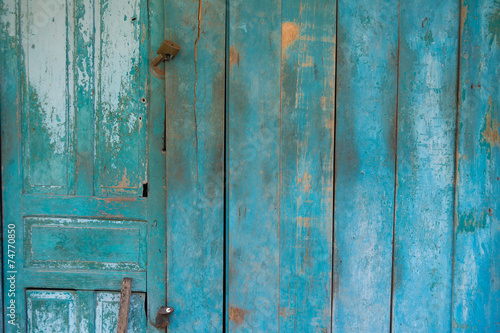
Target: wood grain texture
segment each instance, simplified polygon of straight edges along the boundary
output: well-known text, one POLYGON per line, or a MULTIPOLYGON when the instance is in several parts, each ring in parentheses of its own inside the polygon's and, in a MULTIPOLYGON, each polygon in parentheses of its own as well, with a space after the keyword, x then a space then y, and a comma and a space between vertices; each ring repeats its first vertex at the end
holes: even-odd
POLYGON ((126 333, 128 327, 129 315, 131 299, 132 279, 130 278, 124 278, 122 281, 122 285, 120 295, 119 308, 118 315, 117 328, 116 333, 126 333))
POLYGON ((392 243, 395 172, 395 125, 397 86, 398 1, 338 1, 338 47, 336 115, 336 154, 335 197, 334 276, 333 331, 388 331, 390 323, 390 312, 392 243))
POLYGON ((462 2, 461 22, 460 79, 459 112, 457 196, 457 217, 455 227, 455 260, 453 290, 453 330, 459 332, 492 332, 500 330, 500 175, 500 115, 499 111, 500 95, 500 2, 492 0, 471 0, 462 2))
POLYGON ((333 191, 334 100, 335 92, 335 36, 336 4, 331 0, 305 0, 301 1, 283 0, 282 5, 281 44, 281 76, 280 171, 280 240, 279 253, 280 259, 279 282, 279 332, 329 332, 331 328, 331 298, 333 191))
POLYGON ((261 331, 277 332, 279 319, 280 269, 280 200, 281 196, 280 185, 280 129, 281 1, 277 0, 258 0, 254 1, 237 0, 229 2, 229 35, 230 63, 228 80, 227 139, 227 223, 227 311, 228 317, 227 330, 235 332, 261 331))
POLYGON ((179 54, 172 62, 166 63, 166 152, 167 174, 167 259, 168 305, 176 309, 170 319, 169 332, 217 332, 222 330, 223 320, 223 271, 224 249, 223 188, 224 174, 224 122, 225 42, 225 0, 209 0, 187 1, 167 1, 165 10, 166 38, 179 44, 182 48, 179 54))
POLYGON ((459 5, 457 1, 401 1, 400 45, 397 180, 393 298, 393 332, 422 331, 433 331, 446 332, 451 330, 451 299, 454 192, 454 166, 458 62, 459 5))

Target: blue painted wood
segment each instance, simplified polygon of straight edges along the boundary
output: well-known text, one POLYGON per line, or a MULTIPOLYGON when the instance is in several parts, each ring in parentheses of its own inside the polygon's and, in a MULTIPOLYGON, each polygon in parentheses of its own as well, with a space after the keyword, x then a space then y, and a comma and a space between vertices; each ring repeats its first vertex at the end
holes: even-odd
POLYGON ((281 0, 251 1, 237 0, 229 2, 229 29, 230 64, 228 77, 227 142, 227 252, 227 330, 237 332, 259 331, 274 332, 279 331, 280 255, 280 164, 280 113, 281 25, 281 0))
POLYGON ((336 150, 334 250, 333 331, 381 332, 390 330, 390 313, 392 242, 395 174, 395 125, 397 89, 398 1, 338 1, 338 46, 336 120, 336 150))
POLYGON ((84 269, 118 270, 135 271, 145 271, 147 259, 147 225, 146 221, 139 222, 135 221, 51 218, 27 217, 24 221, 25 254, 24 263, 26 267, 38 267, 69 270, 84 269))
MULTIPOLYGON (((119 292, 68 291, 55 290, 27 290, 27 311, 26 315, 27 325, 27 332, 31 333, 38 332, 49 332, 53 333, 64 332, 87 332, 106 333, 116 332, 120 296, 119 292)), ((145 293, 132 293, 128 326, 128 332, 146 332, 147 320, 144 309, 146 297, 145 293)))
POLYGON ((500 144, 499 129, 500 115, 499 111, 500 95, 500 2, 487 0, 462 1, 461 21, 460 77, 458 150, 457 159, 458 166, 457 185, 457 217, 455 227, 455 258, 453 289, 453 331, 462 332, 492 332, 500 330, 500 292, 499 288, 500 270, 500 144))
POLYGON ((166 115, 167 213, 167 288, 168 304, 174 308, 168 332, 221 332, 223 324, 223 271, 224 249, 223 186, 224 178, 224 110, 225 86, 225 0, 209 0, 187 1, 166 1, 165 10, 166 38, 180 44, 182 49, 177 57, 165 66, 166 98, 167 102, 166 115))
MULTIPOLYGON (((155 320, 157 312, 161 307, 167 305, 167 274, 166 267, 167 239, 165 235, 166 231, 166 202, 167 198, 166 183, 166 162, 164 153, 165 121, 165 80, 156 77, 150 69, 148 78, 147 101, 149 120, 147 124, 148 128, 148 152, 149 162, 148 195, 147 199, 148 209, 148 222, 149 234, 147 240, 147 256, 148 260, 147 275, 147 296, 146 315, 148 320, 147 333, 162 331, 150 325, 155 320)), ((148 44, 148 56, 146 61, 151 61, 156 55, 156 50, 165 38, 165 17, 163 13, 165 9, 165 0, 149 0, 148 7, 149 37, 147 41, 140 41, 148 44)), ((145 18, 141 24, 144 30, 146 25, 145 18)), ((133 281, 132 287, 137 286, 137 281, 133 281)), ((146 2, 140 1, 141 5, 145 6, 146 2)))
POLYGON ((282 1, 281 34, 281 71, 280 176, 279 180, 281 191, 280 195, 279 284, 279 332, 331 332, 331 300, 333 185, 334 100, 335 92, 335 49, 336 3, 331 0, 317 0, 293 1, 282 1))
POLYGON ((499 305, 498 155, 499 143, 498 91, 499 5, 497 0, 463 0, 461 15, 456 1, 353 1, 313 0, 230 1, 219 0, 130 2, 77 0, 48 4, 35 0, 0 0, 0 97, 2 136, 2 189, 4 232, 16 228, 16 264, 10 268, 7 242, 4 246, 4 271, 18 270, 15 297, 9 295, 10 284, 4 285, 5 302, 16 301, 15 325, 6 324, 6 332, 29 332, 29 325, 51 331, 73 328, 83 332, 113 330, 118 294, 94 290, 119 290, 122 277, 132 276, 137 306, 131 321, 138 331, 159 332, 151 324, 159 307, 166 304, 175 307, 169 331, 307 331, 436 331, 491 331, 498 329, 499 305), (164 37, 182 44, 180 55, 166 66, 166 82, 148 64, 164 37), (456 147, 457 81, 460 85, 458 143, 456 147), (223 282, 223 256, 226 260, 226 291, 223 282), (461 50, 458 45, 460 15, 462 19, 461 50), (42 302, 36 298, 45 293, 51 294, 42 302), (227 194, 224 199, 224 162, 227 194), (400 47, 398 83, 398 38, 400 47), (49 312, 51 321, 40 315, 49 312), (147 197, 142 197, 147 182, 147 197))
POLYGON ((392 328, 394 332, 423 331, 433 331, 446 332, 451 330, 451 297, 454 202, 454 172, 455 130, 457 107, 457 90, 459 3, 451 0, 439 1, 401 1, 399 88, 397 169, 397 186, 395 231, 393 303, 393 317, 392 328))

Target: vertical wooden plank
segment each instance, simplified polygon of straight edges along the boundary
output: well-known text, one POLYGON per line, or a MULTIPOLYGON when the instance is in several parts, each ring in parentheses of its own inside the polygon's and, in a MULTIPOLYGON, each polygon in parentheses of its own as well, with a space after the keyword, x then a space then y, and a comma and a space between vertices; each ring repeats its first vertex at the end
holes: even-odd
POLYGON ((398 29, 398 1, 348 1, 340 0, 338 6, 338 40, 336 133, 335 158, 336 164, 335 191, 333 325, 334 331, 384 332, 389 330, 390 310, 393 217, 395 173, 395 125, 397 93, 398 29))
POLYGON ((402 1, 401 6, 398 132, 397 180, 398 184, 396 202, 393 308, 393 319, 392 326, 394 332, 422 331, 434 331, 445 332, 451 330, 451 291, 454 185, 454 167, 456 108, 459 2, 451 0, 439 1, 426 0, 422 1, 402 1))
POLYGON ((223 330, 223 252, 224 242, 223 196, 224 116, 225 55, 225 0, 209 0, 187 1, 167 1, 165 10, 166 38, 180 44, 182 49, 175 59, 165 65, 166 97, 167 101, 166 120, 167 202, 167 286, 168 304, 175 309, 168 328, 169 332, 215 332, 223 330))
POLYGON ((76 126, 74 134, 76 138, 75 166, 76 170, 75 181, 75 194, 82 196, 92 196, 93 192, 93 139, 94 129, 93 125, 94 121, 94 82, 94 17, 93 2, 89 0, 76 0, 75 3, 75 41, 76 45, 75 50, 75 86, 76 126))
POLYGON ((461 25, 460 79, 458 154, 457 207, 457 218, 455 228, 455 260, 453 288, 453 330, 461 332, 492 332, 500 330, 500 159, 500 115, 499 111, 500 95, 500 2, 492 0, 462 0, 461 25))
POLYGON ((77 332, 83 333, 84 332, 95 332, 95 319, 96 303, 96 299, 95 292, 86 290, 84 291, 76 291, 77 300, 76 301, 78 310, 77 311, 77 332))
MULTIPOLYGON (((167 304, 167 276, 166 209, 166 163, 163 150, 165 133, 165 79, 156 77, 150 68, 148 78, 147 104, 148 112, 148 154, 149 158, 148 173, 151 180, 148 185, 148 195, 147 199, 148 209, 148 225, 149 235, 147 244, 148 248, 147 261, 148 268, 147 275, 147 332, 161 332, 150 323, 155 322, 157 311, 167 304)), ((149 0, 148 5, 148 33, 149 37, 148 50, 148 64, 156 55, 156 50, 165 38, 165 0, 149 0)), ((133 291, 137 288, 137 280, 134 278, 133 291)), ((147 24, 145 18, 140 24, 147 24)))
POLYGON ((227 236, 227 310, 229 331, 253 331, 278 332, 280 281, 280 192, 280 120, 281 16, 281 0, 234 0, 229 3, 229 50, 230 56, 228 81, 227 138, 228 145, 227 160, 227 236))
POLYGON ((333 204, 333 170, 335 71, 335 36, 336 4, 335 0, 284 0, 282 4, 281 51, 281 82, 282 86, 281 109, 281 182, 280 267, 280 288, 279 331, 284 332, 329 332, 331 328, 331 295, 333 204))
POLYGON ((9 235, 8 230, 14 227, 16 236, 14 242, 10 244, 3 242, 3 265, 4 281, 10 281, 4 284, 5 306, 4 318, 5 332, 26 332, 25 307, 25 294, 22 290, 22 276, 16 273, 23 265, 22 223, 20 219, 22 183, 20 156, 21 156, 20 136, 21 126, 20 119, 21 115, 22 97, 20 87, 20 72, 21 58, 19 32, 20 7, 18 1, 10 0, 0 0, 0 7, 0 61, 0 90, 1 144, 2 199, 3 235, 9 235), (10 283, 12 279, 6 280, 13 275, 16 277, 15 283, 10 283), (15 253, 14 257, 8 257, 9 249, 15 253), (13 263, 7 260, 12 259, 13 263), (15 287, 15 292, 11 287, 15 287), (15 305, 11 307, 13 301, 15 305))

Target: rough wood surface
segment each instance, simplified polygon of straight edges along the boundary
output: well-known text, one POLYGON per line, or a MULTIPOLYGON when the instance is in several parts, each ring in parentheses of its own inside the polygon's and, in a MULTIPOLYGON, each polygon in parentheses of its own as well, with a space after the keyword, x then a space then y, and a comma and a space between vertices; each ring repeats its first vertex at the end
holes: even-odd
POLYGON ((455 247, 453 293, 453 330, 459 332, 492 332, 500 330, 500 135, 500 108, 500 2, 491 0, 462 0, 461 15, 461 27, 459 121, 457 163, 457 209, 455 225, 455 247))
POLYGON ((395 226, 393 300, 393 317, 392 328, 394 332, 431 331, 448 332, 451 328, 451 295, 454 205, 454 168, 457 103, 459 3, 453 0, 437 1, 432 0, 418 1, 401 1, 400 38, 398 132, 397 165, 397 185, 395 226))
POLYGON ((123 278, 120 295, 119 308, 118 315, 117 328, 116 333, 126 333, 128 328, 129 317, 131 297, 132 283, 132 278, 123 278))
POLYGON ((393 212, 394 204, 397 77, 398 51, 398 1, 344 1, 340 0, 338 7, 337 62, 336 127, 335 160, 336 164, 335 187, 334 256, 333 331, 383 332, 388 330, 390 323, 390 312, 393 212))

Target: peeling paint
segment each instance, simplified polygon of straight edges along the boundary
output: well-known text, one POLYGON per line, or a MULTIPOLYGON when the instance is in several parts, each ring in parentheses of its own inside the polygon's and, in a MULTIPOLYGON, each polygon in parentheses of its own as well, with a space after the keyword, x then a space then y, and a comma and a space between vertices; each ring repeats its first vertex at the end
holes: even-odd
POLYGON ((492 37, 499 47, 500 47, 500 9, 499 7, 488 19, 488 29, 492 37))
POLYGON ((231 46, 230 49, 230 68, 232 68, 234 64, 237 64, 239 67, 240 57, 238 50, 233 46, 231 46))
MULTIPOLYGON (((488 113, 486 117, 486 121, 485 128, 482 133, 482 138, 483 142, 489 143, 490 149, 492 149, 496 146, 500 146, 500 134, 499 132, 500 124, 496 119, 492 119, 492 117, 491 113, 488 113)), ((491 96, 490 98, 489 105, 491 102, 491 96)))
POLYGON ((229 309, 229 320, 233 322, 238 325, 240 325, 245 321, 245 317, 248 311, 240 308, 230 306, 229 309))
POLYGON ((302 184, 302 192, 304 193, 308 193, 310 192, 312 187, 311 180, 312 177, 310 173, 309 172, 305 172, 302 177, 299 178, 298 181, 299 184, 302 184))
POLYGON ((457 231, 459 233, 474 233, 478 229, 484 229, 487 225, 487 220, 490 212, 484 212, 484 211, 479 214, 476 212, 471 212, 467 214, 461 215, 458 222, 457 231))
POLYGON ((287 50, 290 45, 296 41, 299 35, 299 28, 296 24, 295 22, 283 22, 282 27, 282 31, 281 42, 282 50, 287 50))

